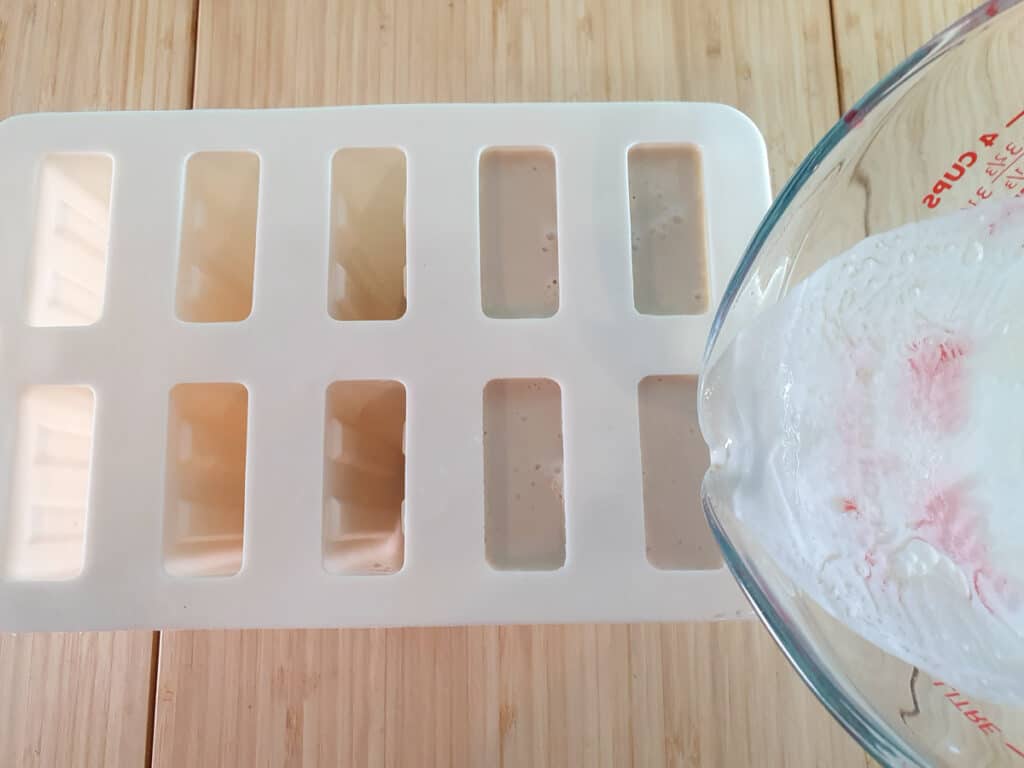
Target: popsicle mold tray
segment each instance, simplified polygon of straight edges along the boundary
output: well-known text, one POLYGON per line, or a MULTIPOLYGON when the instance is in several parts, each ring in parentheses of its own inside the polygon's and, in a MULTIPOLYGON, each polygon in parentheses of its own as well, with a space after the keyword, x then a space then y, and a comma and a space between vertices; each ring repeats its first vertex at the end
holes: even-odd
POLYGON ((696 423, 696 376, 717 299, 770 199, 764 142, 750 120, 719 104, 646 104, 363 107, 302 110, 31 115, 0 123, 0 577, 0 630, 150 627, 410 625, 464 623, 706 619, 743 614, 746 605, 722 564, 700 510, 698 488, 708 460, 696 423))

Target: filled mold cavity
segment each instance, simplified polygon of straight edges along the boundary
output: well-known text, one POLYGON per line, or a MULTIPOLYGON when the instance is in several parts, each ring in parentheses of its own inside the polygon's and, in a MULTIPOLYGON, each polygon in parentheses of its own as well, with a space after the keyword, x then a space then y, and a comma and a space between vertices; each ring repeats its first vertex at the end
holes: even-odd
POLYGON ((697 411, 697 376, 649 376, 639 383, 639 425, 643 482, 643 499, 647 559, 656 568, 668 570, 706 570, 720 567, 721 559, 701 507, 700 486, 709 464, 709 454, 699 429, 697 411))
POLYGON ((328 312, 335 320, 396 320, 406 312, 406 234, 405 225, 406 187, 406 156, 399 148, 346 148, 336 152, 332 162, 330 220, 330 250, 328 280, 328 312))
POLYGON ((99 320, 103 309, 110 230, 113 161, 110 156, 99 154, 54 153, 45 156, 40 167, 27 317, 30 326, 89 326, 99 320))
POLYGON ((252 309, 260 171, 259 157, 255 153, 238 151, 210 151, 193 154, 188 158, 181 228, 180 251, 176 290, 176 314, 183 321, 200 323, 235 322, 247 319, 252 309))
POLYGON ((177 385, 171 390, 169 408, 164 537, 164 566, 172 575, 205 577, 234 575, 242 569, 248 410, 248 391, 243 385, 234 383, 190 383, 177 385))
POLYGON ((556 570, 565 564, 566 542, 564 506, 563 437, 561 391, 557 383, 548 379, 506 379, 490 381, 483 392, 483 431, 486 557, 493 568, 504 570, 556 570))
POLYGON ((698 146, 682 144, 642 144, 633 146, 628 153, 628 174, 634 301, 638 313, 654 315, 693 315, 708 312, 709 288, 702 173, 702 157, 698 146))
POLYGON ((325 569, 333 573, 376 574, 393 573, 401 569, 404 562, 405 435, 406 393, 401 382, 386 380, 334 382, 327 390, 325 422, 323 541, 323 561, 325 569))
POLYGON ((479 213, 482 309, 487 316, 498 318, 539 318, 553 316, 559 308, 556 167, 554 155, 544 147, 494 147, 482 153, 479 166, 479 213))
POLYGON ((38 386, 27 390, 20 400, 16 435, 12 496, 2 571, 5 577, 18 580, 68 580, 78 576, 83 568, 93 440, 94 398, 92 390, 81 386, 38 386))

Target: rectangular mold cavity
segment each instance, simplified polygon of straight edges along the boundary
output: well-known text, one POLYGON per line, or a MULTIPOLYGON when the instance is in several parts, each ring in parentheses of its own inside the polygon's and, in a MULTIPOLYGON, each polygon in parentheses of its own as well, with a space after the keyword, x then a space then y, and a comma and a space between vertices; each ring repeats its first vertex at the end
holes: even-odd
POLYGON ((709 288, 701 155, 698 146, 683 144, 642 144, 633 146, 628 153, 628 168, 634 301, 638 313, 654 315, 693 315, 708 312, 709 288))
POLYGON ((251 314, 252 304, 260 173, 260 161, 256 153, 240 151, 209 151, 193 154, 188 158, 181 228, 180 251, 176 290, 176 314, 183 321, 205 323, 242 321, 251 314))
POLYGON ((109 155, 60 153, 45 155, 40 168, 27 319, 30 326, 81 326, 93 324, 100 318, 103 308, 110 229, 113 161, 109 155))
POLYGON ((332 163, 330 221, 330 248, 328 282, 328 312, 335 320, 396 320, 406 312, 406 241, 405 218, 406 192, 406 156, 400 148, 380 148, 345 148, 335 153, 332 163))
POLYGON ((325 569, 334 573, 379 574, 394 573, 402 568, 404 561, 403 515, 405 492, 405 451, 406 391, 400 382, 387 380, 334 382, 327 390, 325 419, 323 561, 325 569))
POLYGON ((80 386, 37 386, 26 391, 20 400, 14 464, 15 470, 3 569, 4 577, 21 580, 66 580, 76 578, 83 570, 91 464, 94 417, 94 397, 91 388, 80 386))
POLYGON ((238 573, 242 566, 248 409, 248 391, 243 385, 235 383, 190 383, 176 385, 170 392, 169 409, 164 534, 164 566, 170 574, 182 576, 228 576, 238 573))
POLYGON ((702 511, 699 486, 709 465, 709 454, 699 429, 697 414, 697 377, 675 376, 649 376, 639 383, 639 421, 647 559, 656 568, 667 570, 706 570, 720 567, 721 559, 702 511))
POLYGON ((490 381, 485 388, 483 399, 483 430, 486 557, 493 568, 501 570, 555 570, 564 566, 566 545, 563 484, 563 429, 560 386, 550 379, 507 379, 490 381))
POLYGON ((488 149, 480 156, 479 175, 479 208, 482 307, 486 315, 497 318, 539 318, 553 316, 559 308, 556 179, 556 162, 551 150, 539 147, 497 147, 488 149))

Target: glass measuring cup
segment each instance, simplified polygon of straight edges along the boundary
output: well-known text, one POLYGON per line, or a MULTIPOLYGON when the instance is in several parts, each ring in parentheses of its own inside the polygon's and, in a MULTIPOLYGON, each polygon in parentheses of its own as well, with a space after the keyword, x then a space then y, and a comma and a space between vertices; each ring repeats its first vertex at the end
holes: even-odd
MULTIPOLYGON (((1019 56, 1024 53, 1024 1, 992 0, 947 29, 903 63, 853 107, 813 150, 783 190, 754 237, 718 311, 706 353, 705 371, 710 371, 738 332, 824 263, 869 236, 998 198, 1024 197, 1024 82, 1018 76, 1019 56)), ((776 640, 819 699, 876 759, 887 765, 1024 766, 1024 709, 966 693, 880 650, 832 617, 793 583, 730 508, 728 489, 713 468, 704 480, 704 508, 728 564, 776 640)), ((714 418, 714 402, 704 377, 701 420, 714 418)))

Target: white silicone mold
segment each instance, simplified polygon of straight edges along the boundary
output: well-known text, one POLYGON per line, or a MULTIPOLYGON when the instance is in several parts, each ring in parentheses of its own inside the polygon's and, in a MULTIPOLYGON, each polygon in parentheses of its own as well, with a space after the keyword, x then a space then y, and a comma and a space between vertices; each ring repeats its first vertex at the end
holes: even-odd
POLYGON ((53 630, 128 627, 328 626, 710 619, 745 614, 745 603, 722 563, 701 514, 697 487, 708 459, 696 425, 696 377, 715 305, 770 197, 764 142, 752 122, 728 107, 707 104, 449 105, 280 110, 30 115, 0 123, 0 602, 0 629, 53 630))

